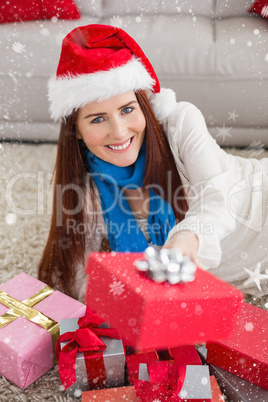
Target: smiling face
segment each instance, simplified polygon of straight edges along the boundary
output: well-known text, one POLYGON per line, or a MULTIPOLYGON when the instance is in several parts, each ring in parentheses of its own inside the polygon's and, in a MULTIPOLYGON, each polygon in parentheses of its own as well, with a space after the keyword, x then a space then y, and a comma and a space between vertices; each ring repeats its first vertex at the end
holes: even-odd
POLYGON ((88 149, 96 156, 105 161, 120 167, 124 167, 133 164, 136 160, 144 139, 146 123, 144 115, 141 109, 134 92, 130 91, 100 102, 93 102, 79 109, 77 119, 77 138, 83 139, 88 149))

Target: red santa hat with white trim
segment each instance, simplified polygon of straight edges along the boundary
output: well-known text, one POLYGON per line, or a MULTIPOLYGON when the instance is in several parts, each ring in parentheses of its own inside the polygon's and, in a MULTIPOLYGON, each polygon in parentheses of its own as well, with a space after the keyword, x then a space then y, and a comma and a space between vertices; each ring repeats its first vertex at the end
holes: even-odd
POLYGON ((76 28, 69 33, 63 40, 61 53, 56 75, 49 80, 48 86, 51 117, 55 120, 69 116, 75 110, 91 102, 104 100, 128 91, 146 90, 148 98, 156 117, 160 121, 164 120, 172 111, 176 105, 175 93, 170 89, 161 89, 157 76, 151 64, 138 44, 126 32, 119 28, 100 24, 94 24, 76 28))

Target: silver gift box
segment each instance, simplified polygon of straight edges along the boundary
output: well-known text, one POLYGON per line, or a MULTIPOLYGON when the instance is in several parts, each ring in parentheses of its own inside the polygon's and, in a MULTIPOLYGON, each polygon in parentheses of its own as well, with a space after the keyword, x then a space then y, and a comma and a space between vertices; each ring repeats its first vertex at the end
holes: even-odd
MULTIPOLYGON (((106 377, 106 385, 102 386, 109 388, 123 386, 125 379, 125 354, 123 344, 121 339, 114 339, 102 336, 99 338, 106 344, 107 348, 103 351, 103 355, 106 377)), ((72 397, 80 398, 83 391, 87 391, 90 390, 88 380, 84 356, 84 352, 78 352, 77 354, 75 370, 76 370, 76 382, 65 391, 72 397)), ((79 329, 78 322, 78 318, 60 320, 59 324, 60 328, 60 335, 69 332, 75 331, 79 329)), ((103 323, 98 327, 108 328, 107 323, 103 323)), ((64 346, 69 342, 61 342, 61 349, 64 346)))

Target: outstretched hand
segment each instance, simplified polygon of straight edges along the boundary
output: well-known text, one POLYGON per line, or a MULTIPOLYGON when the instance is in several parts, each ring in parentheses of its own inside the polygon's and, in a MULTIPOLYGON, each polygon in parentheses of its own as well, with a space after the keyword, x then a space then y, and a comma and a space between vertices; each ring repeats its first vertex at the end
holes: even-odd
POLYGON ((169 238, 163 246, 163 248, 178 248, 181 252, 183 255, 187 255, 192 261, 198 265, 200 265, 198 257, 198 250, 199 242, 198 238, 193 232, 189 231, 179 231, 169 238))

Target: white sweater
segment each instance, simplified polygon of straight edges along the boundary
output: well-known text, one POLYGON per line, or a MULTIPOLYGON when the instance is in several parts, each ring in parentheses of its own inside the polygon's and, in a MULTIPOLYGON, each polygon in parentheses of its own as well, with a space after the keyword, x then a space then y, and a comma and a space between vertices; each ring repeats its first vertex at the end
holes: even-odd
MULTIPOLYGON (((195 233, 199 239, 199 248, 198 253, 202 269, 210 269, 212 273, 242 289, 246 292, 259 296, 268 293, 268 278, 260 282, 261 292, 254 281, 248 284, 244 284, 249 277, 248 273, 244 268, 254 271, 261 261, 261 272, 268 275, 268 158, 260 160, 242 158, 228 154, 220 148, 208 132, 203 116, 195 106, 186 102, 179 102, 176 108, 163 123, 186 194, 189 205, 189 209, 184 219, 170 231, 169 236, 182 229, 186 229, 195 233)), ((101 211, 100 205, 96 224, 98 235, 94 237, 89 229, 86 233, 87 241, 87 254, 92 251, 99 251, 102 237, 107 234, 101 211)), ((77 298, 82 299, 85 289, 85 276, 83 267, 77 267, 76 288, 77 298)))

